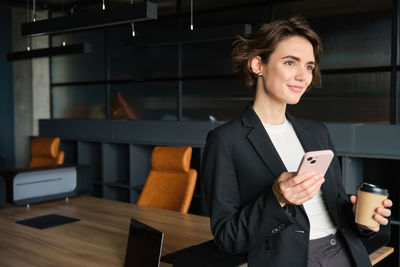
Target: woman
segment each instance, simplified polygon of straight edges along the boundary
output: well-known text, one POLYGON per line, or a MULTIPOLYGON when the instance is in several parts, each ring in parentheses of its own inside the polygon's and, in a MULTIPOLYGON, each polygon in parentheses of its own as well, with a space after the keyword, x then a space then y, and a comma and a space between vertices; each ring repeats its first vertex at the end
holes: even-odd
POLYGON ((208 136, 204 155, 202 179, 204 186, 211 219, 211 226, 216 243, 221 250, 232 253, 247 253, 248 266, 280 266, 333 266, 337 267, 358 266, 362 267, 371 266, 367 251, 359 238, 371 238, 387 230, 388 218, 392 203, 389 199, 383 202, 384 208, 377 209, 374 219, 382 226, 374 228, 363 228, 354 223, 354 206, 356 202, 356 196, 352 196, 350 202, 341 183, 341 171, 336 154, 324 178, 321 174, 309 172, 297 176, 296 171, 304 152, 329 149, 335 151, 326 128, 323 124, 293 117, 286 112, 286 105, 298 103, 304 92, 314 86, 319 86, 321 82, 319 67, 321 44, 319 37, 302 18, 294 17, 288 20, 282 20, 260 26, 251 34, 235 41, 233 53, 234 68, 248 86, 255 90, 254 102, 242 113, 241 117, 210 132, 208 136))

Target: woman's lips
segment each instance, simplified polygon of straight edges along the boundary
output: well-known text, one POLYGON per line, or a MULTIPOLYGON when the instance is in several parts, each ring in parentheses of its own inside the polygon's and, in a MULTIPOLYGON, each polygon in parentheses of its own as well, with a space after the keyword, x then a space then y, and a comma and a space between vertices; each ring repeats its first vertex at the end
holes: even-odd
POLYGON ((303 88, 302 86, 290 85, 288 85, 288 88, 293 91, 297 93, 302 92, 303 88))

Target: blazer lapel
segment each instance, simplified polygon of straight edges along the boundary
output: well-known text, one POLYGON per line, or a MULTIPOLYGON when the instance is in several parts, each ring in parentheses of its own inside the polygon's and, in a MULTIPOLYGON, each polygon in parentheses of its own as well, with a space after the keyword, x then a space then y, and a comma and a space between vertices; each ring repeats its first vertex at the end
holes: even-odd
POLYGON ((268 168, 274 175, 276 178, 280 176, 281 173, 287 171, 285 166, 280 157, 260 120, 250 104, 242 115, 242 121, 244 126, 252 128, 247 136, 249 141, 259 156, 263 161, 268 168))
POLYGON ((292 116, 288 113, 286 113, 286 116, 290 122, 291 122, 297 136, 305 152, 313 151, 317 150, 321 150, 320 146, 319 145, 316 141, 316 137, 314 135, 312 130, 300 124, 297 119, 292 116))
MULTIPOLYGON (((287 117, 291 122, 296 133, 302 145, 305 152, 311 151, 329 149, 325 147, 322 147, 318 141, 317 136, 314 135, 312 129, 309 129, 306 125, 301 125, 297 119, 287 113, 287 117)), ((322 184, 321 189, 323 193, 324 199, 332 216, 337 224, 337 214, 336 198, 336 194, 337 190, 335 180, 334 182, 335 177, 331 177, 325 176, 325 182, 322 184)), ((303 204, 301 206, 302 210, 304 210, 303 204)))
MULTIPOLYGON (((242 114, 242 121, 244 126, 247 127, 252 128, 248 133, 247 137, 252 146, 268 168, 274 175, 277 179, 281 174, 282 172, 286 172, 287 170, 260 120, 250 104, 242 114)), ((299 121, 288 113, 286 115, 291 123, 301 144, 306 152, 324 149, 317 140, 317 136, 315 136, 315 132, 299 121)), ((335 204, 336 184, 335 186, 334 177, 325 177, 326 179, 321 188, 324 195, 324 199, 335 220, 337 219, 337 208, 335 204)), ((306 213, 303 205, 298 206, 306 216, 306 213)))

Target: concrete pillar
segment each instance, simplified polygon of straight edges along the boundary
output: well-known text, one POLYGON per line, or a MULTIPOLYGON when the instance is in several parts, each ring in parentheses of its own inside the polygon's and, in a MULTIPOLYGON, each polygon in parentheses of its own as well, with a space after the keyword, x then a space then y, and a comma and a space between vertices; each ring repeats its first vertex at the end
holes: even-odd
MULTIPOLYGON (((39 135, 39 128, 38 119, 50 119, 50 82, 49 57, 45 57, 43 58, 32 59, 32 85, 33 95, 32 93, 33 101, 33 135, 39 135)), ((32 38, 32 45, 33 49, 46 48, 49 46, 49 36, 47 35, 32 38)), ((48 18, 47 12, 38 12, 37 16, 39 20, 48 18)))
MULTIPOLYGON (((15 133, 15 164, 17 168, 27 167, 29 165, 30 153, 29 154, 30 143, 29 136, 38 134, 37 120, 41 118, 50 118, 49 90, 50 86, 49 71, 49 58, 41 58, 39 59, 31 59, 16 61, 13 64, 14 103, 15 133)), ((27 16, 26 9, 22 8, 12 8, 12 19, 13 51, 27 50, 28 38, 20 35, 21 23, 27 22, 27 16)), ((48 36, 31 38, 31 49, 43 48, 48 47, 48 36)), ((37 18, 40 19, 47 17, 47 12, 42 11, 37 13, 37 18)))

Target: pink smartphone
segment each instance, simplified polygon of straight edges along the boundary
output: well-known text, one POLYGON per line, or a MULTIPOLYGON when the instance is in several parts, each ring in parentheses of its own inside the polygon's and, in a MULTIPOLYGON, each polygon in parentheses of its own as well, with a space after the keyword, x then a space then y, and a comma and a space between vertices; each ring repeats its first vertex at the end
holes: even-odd
POLYGON ((331 150, 321 150, 319 151, 312 151, 305 153, 299 166, 297 173, 299 174, 303 173, 307 171, 313 171, 316 173, 320 173, 324 176, 333 158, 334 154, 331 150))

